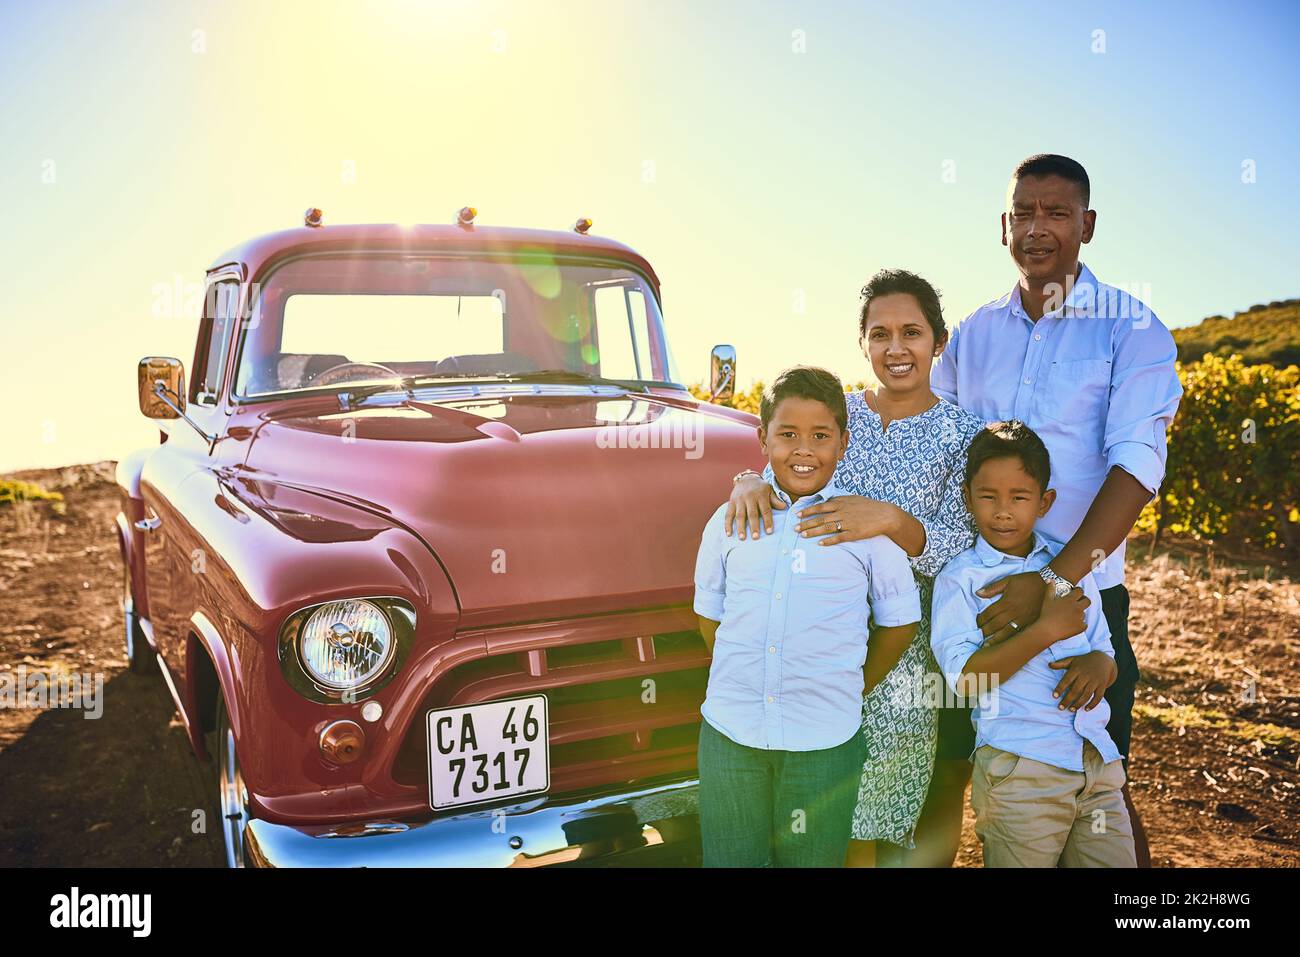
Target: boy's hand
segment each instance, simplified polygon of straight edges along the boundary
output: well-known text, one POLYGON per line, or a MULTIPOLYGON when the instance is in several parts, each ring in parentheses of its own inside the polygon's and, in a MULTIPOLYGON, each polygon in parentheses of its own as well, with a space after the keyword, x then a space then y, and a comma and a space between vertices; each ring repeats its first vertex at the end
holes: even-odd
POLYGON ((788 507, 771 486, 759 476, 747 476, 734 484, 724 517, 724 531, 727 536, 732 535, 733 525, 738 517, 739 538, 746 539, 747 527, 755 540, 760 536, 760 523, 769 535, 773 532, 772 508, 783 509, 788 507))
POLYGON ((1054 697, 1061 698, 1058 708, 1076 711, 1082 705, 1085 711, 1090 711, 1103 700, 1105 691, 1114 681, 1117 676, 1117 666, 1112 658, 1101 651, 1093 651, 1086 654, 1062 659, 1048 664, 1052 669, 1067 669, 1054 692, 1054 697))
POLYGON ((1058 598, 1050 591, 1043 600, 1037 628, 1049 644, 1084 632, 1086 628, 1085 611, 1091 604, 1090 600, 1077 585, 1065 596, 1058 598))
POLYGON ((978 614, 976 621, 986 639, 985 645, 990 646, 1008 638, 1032 624, 1038 619, 1045 604, 1046 584, 1037 572, 1032 571, 1014 574, 990 583, 976 592, 980 597, 987 598, 1001 594, 1000 598, 978 614))

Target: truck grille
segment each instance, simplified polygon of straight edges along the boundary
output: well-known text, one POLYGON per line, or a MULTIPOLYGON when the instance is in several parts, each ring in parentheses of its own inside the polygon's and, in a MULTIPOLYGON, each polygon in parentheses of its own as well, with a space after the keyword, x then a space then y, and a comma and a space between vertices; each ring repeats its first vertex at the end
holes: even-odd
POLYGON ((705 695, 710 660, 690 607, 463 632, 456 637, 482 643, 487 654, 455 667, 436 678, 417 711, 393 764, 393 779, 400 784, 427 787, 424 715, 431 708, 478 703, 542 692, 548 697, 552 794, 688 771, 695 769, 701 705, 705 695))

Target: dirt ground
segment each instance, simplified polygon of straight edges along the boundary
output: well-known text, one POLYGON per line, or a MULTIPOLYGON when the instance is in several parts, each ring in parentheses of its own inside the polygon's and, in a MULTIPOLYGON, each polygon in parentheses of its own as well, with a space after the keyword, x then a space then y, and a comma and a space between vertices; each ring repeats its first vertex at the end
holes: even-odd
MULTIPOLYGON (((0 866, 217 866, 223 860, 218 832, 208 810, 205 830, 199 811, 208 809, 206 773, 194 758, 160 677, 130 674, 124 658, 120 601, 121 563, 111 527, 117 507, 111 462, 11 475, 64 494, 63 514, 46 502, 0 506, 0 672, 20 669, 103 674, 103 716, 92 721, 76 709, 0 708, 0 866)), ((1156 867, 1292 867, 1300 864, 1300 695, 1293 693, 1300 668, 1300 586, 1291 573, 1249 556, 1230 559, 1201 548, 1173 546, 1149 556, 1148 542, 1130 543, 1131 633, 1144 678, 1138 688, 1131 776, 1133 797, 1145 823, 1156 867)), ((958 865, 979 867, 980 857, 969 811, 958 865)))

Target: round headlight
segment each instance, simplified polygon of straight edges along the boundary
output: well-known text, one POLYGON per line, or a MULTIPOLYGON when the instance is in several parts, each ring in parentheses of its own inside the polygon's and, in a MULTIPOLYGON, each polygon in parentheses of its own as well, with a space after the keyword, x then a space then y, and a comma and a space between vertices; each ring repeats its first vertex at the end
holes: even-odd
POLYGON ((308 675, 322 686, 339 691, 359 687, 382 673, 392 657, 394 646, 391 626, 384 612, 372 602, 359 599, 351 599, 324 603, 311 614, 303 625, 299 638, 300 660, 308 675))

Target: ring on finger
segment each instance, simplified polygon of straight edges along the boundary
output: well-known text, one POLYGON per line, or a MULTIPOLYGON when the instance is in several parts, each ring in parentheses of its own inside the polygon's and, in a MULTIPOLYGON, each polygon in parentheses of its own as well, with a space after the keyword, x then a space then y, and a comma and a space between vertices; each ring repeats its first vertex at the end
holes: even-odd
POLYGON ((1008 622, 1013 630, 1018 630, 1020 626, 1013 620, 1008 622))

